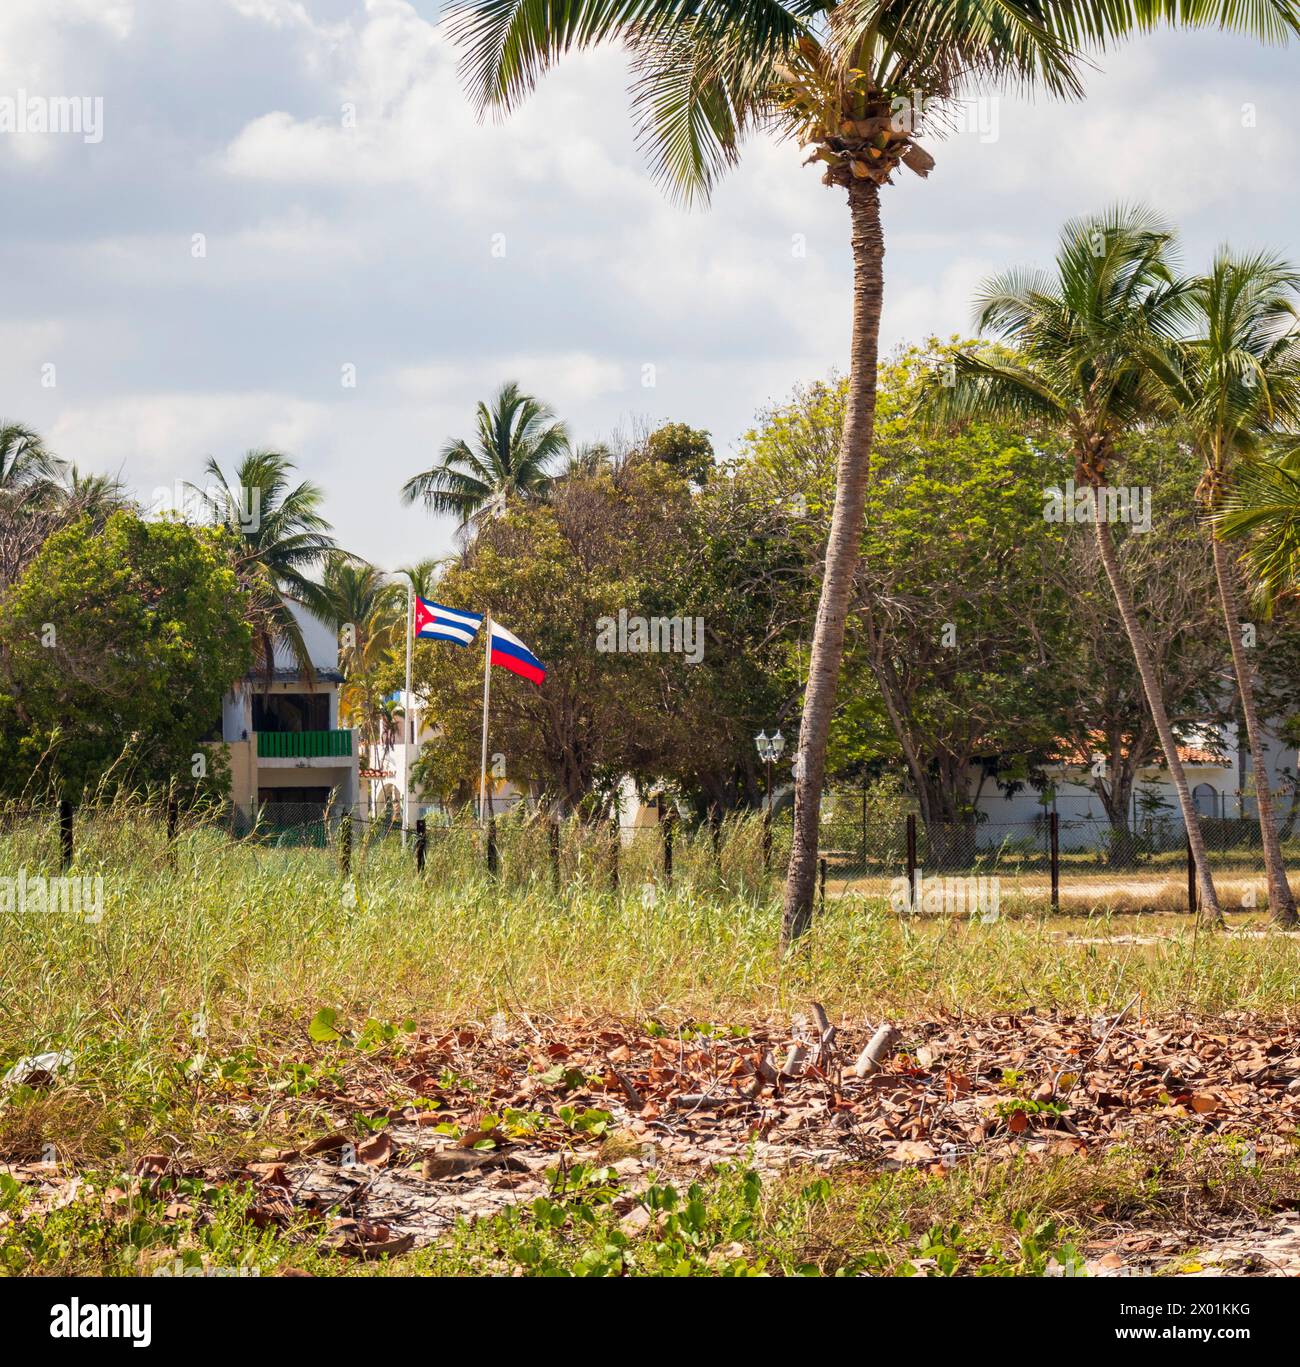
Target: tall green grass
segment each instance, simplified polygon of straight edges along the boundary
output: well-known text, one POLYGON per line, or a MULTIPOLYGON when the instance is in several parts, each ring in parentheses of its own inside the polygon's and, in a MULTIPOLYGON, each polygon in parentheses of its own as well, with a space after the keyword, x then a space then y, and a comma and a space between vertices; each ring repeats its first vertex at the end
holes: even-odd
MULTIPOLYGON (((507 846, 499 879, 488 877, 476 852, 431 848, 423 879, 396 838, 359 844, 345 880, 335 851, 240 842, 203 826, 184 829, 170 857, 162 822, 150 811, 120 804, 79 818, 76 875, 103 878, 103 918, 94 924, 63 914, 0 914, 0 1059, 89 1039, 134 1039, 143 1047, 181 1036, 201 1009, 215 1034, 246 1038, 292 1031, 322 1005, 389 1019, 486 1020, 497 1012, 721 1019, 783 1012, 816 996, 830 1011, 854 1017, 1029 1010, 1105 1011, 1142 991, 1148 1012, 1250 1010, 1289 1014, 1300 996, 1300 946, 1293 937, 1248 938, 1195 932, 1189 917, 1139 926, 1169 933, 1155 944, 1070 944, 1062 922, 1028 915, 995 923, 898 920, 884 899, 834 897, 795 953, 779 953, 779 899, 772 885, 749 875, 741 846, 755 831, 738 828, 716 862, 708 835, 678 848, 671 886, 663 878, 657 839, 644 867, 622 850, 618 888, 613 887, 600 849, 579 850, 555 887, 545 858, 526 877, 513 874, 507 846)), ((49 822, 23 822, 0 834, 0 877, 57 873, 57 831, 49 822)), ((1111 922, 1091 922, 1090 935, 1104 935, 1111 922)))

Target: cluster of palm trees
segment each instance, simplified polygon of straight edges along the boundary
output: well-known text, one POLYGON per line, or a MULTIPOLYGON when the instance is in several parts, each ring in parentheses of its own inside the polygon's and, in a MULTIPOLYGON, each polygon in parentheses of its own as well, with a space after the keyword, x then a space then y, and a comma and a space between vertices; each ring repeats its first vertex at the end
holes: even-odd
POLYGON ((37 433, 17 423, 0 423, 0 588, 16 581, 50 535, 71 522, 88 516, 98 525, 128 500, 118 480, 104 475, 86 475, 51 452, 37 433))
MULTIPOLYGON (((1076 481, 1099 501, 1092 524, 1097 547, 1133 652, 1196 860, 1204 911, 1212 921, 1222 920, 1199 823, 1147 640, 1121 567, 1100 492, 1108 487, 1126 438, 1151 420, 1172 419, 1180 425, 1205 467, 1199 493, 1208 526, 1217 521, 1219 532, 1208 537, 1251 757, 1273 916, 1286 925, 1295 924, 1296 912, 1274 823, 1265 748, 1242 630, 1235 560, 1223 532, 1259 531, 1261 523, 1240 500, 1251 485, 1234 484, 1240 472, 1271 480, 1300 441, 1300 273, 1269 254, 1239 257, 1222 248, 1206 275, 1184 278, 1176 274, 1174 233, 1145 209, 1120 207, 1070 222, 1063 230, 1053 272, 1014 271, 987 281, 980 293, 976 326, 1013 346, 1011 355, 985 347, 958 354, 955 383, 937 379, 921 406, 938 419, 992 418, 1018 420, 1061 436, 1074 457, 1076 481)), ((1260 589, 1275 596, 1286 588, 1275 578, 1260 589)))
MULTIPOLYGON (((323 512, 324 492, 314 481, 296 479, 294 462, 280 452, 262 449, 247 451, 228 475, 214 458, 205 464, 206 484, 188 488, 202 519, 227 530, 234 548, 234 570, 246 597, 261 674, 272 675, 279 649, 310 677, 313 667, 296 610, 302 606, 340 633, 340 666, 345 679, 341 702, 343 713, 371 743, 390 743, 400 722, 401 705, 377 691, 378 667, 403 640, 407 589, 429 599, 447 558, 429 558, 398 570, 395 579, 339 545, 323 512)), ((575 470, 593 470, 613 459, 603 445, 571 448, 567 430, 546 405, 510 382, 487 404, 479 403, 476 440, 455 439, 444 446, 434 467, 406 483, 403 501, 423 500, 432 511, 454 513, 467 534, 514 502, 545 499, 556 480, 575 470)), ((132 502, 116 478, 85 475, 49 451, 37 433, 17 424, 0 425, 0 507, 5 529, 0 538, 0 583, 14 580, 56 526, 87 514, 99 522, 111 512, 132 502)))
POLYGON ((33 504, 64 505, 98 513, 126 504, 126 494, 120 481, 110 476, 83 474, 75 464, 63 460, 50 451, 36 432, 20 424, 4 423, 0 425, 0 496, 13 502, 21 498, 33 504))
POLYGON ((742 138, 760 130, 803 144, 826 184, 847 191, 854 273, 849 395, 842 436, 834 506, 799 733, 793 843, 786 888, 782 935, 788 943, 809 925, 812 913, 826 752, 861 541, 873 438, 885 248, 880 193, 901 165, 926 178, 936 161, 916 140, 923 122, 938 123, 964 93, 1006 84, 1078 98, 1089 52, 1162 23, 1239 30, 1276 43, 1300 33, 1300 0, 761 0, 718 0, 705 6, 669 0, 572 0, 563 6, 461 0, 451 11, 451 35, 464 49, 462 72, 480 110, 514 108, 564 54, 621 40, 634 62, 633 109, 656 176, 678 198, 706 200, 719 175, 738 160, 742 138))

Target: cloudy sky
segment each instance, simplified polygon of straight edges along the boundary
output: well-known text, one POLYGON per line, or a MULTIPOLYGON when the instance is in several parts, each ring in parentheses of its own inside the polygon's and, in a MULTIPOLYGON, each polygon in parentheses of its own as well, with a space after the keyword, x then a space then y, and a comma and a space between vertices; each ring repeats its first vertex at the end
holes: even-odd
MULTIPOLYGON (((79 95, 103 98, 102 138, 0 131, 0 281, 0 416, 34 426, 81 468, 118 474, 143 498, 257 445, 282 449, 327 490, 327 510, 345 545, 389 568, 448 548, 451 526, 398 504, 397 489, 450 436, 470 433, 474 403, 510 377, 553 404, 581 440, 671 418, 709 429, 720 452, 731 451, 758 409, 845 362, 850 271, 843 192, 826 190, 793 146, 753 142, 709 209, 686 212, 667 202, 643 172, 625 105, 626 62, 616 49, 568 60, 508 124, 475 123, 429 0, 7 0, 0 9, 0 97, 79 95)), ((969 114, 965 128, 932 147, 940 163, 928 183, 905 174, 887 196, 885 344, 966 329, 973 285, 991 271, 1047 258, 1061 220, 1118 198, 1143 199, 1181 224, 1188 262, 1202 261, 1221 239, 1300 255, 1300 189, 1297 185, 1300 47, 1273 51, 1214 34, 1157 33, 1102 57, 1082 105, 1008 99, 969 114)))

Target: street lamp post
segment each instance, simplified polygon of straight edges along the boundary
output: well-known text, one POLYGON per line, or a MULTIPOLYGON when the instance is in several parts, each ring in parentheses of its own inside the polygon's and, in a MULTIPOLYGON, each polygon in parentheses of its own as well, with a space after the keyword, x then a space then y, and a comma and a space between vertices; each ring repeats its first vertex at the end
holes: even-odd
POLYGON ((766 794, 763 834, 763 858, 765 871, 770 870, 772 840, 771 829, 773 802, 772 779, 772 764, 779 759, 785 748, 785 739, 778 729, 770 738, 762 731, 754 738, 758 754, 765 766, 765 776, 766 794))

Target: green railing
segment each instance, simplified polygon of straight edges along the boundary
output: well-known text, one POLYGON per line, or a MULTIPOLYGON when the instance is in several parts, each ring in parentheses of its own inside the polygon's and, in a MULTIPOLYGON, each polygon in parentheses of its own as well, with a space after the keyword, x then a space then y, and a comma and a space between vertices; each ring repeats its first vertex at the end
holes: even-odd
POLYGON ((352 754, 352 732, 349 728, 333 730, 297 732, 256 732, 258 758, 312 758, 317 757, 350 758, 352 754))

